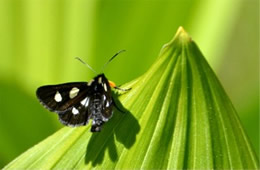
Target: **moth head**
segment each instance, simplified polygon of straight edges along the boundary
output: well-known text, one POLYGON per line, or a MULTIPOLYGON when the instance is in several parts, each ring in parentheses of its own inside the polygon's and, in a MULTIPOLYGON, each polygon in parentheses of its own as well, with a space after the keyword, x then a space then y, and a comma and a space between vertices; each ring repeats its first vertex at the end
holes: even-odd
POLYGON ((101 92, 99 91, 103 91, 107 92, 110 88, 108 81, 104 74, 100 74, 97 76, 87 84, 92 87, 95 90, 93 91, 101 92))

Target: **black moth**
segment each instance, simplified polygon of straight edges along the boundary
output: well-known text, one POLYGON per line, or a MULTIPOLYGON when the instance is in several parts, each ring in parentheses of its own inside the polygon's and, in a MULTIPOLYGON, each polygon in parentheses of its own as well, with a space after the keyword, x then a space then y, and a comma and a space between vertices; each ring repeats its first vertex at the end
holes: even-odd
MULTIPOLYGON (((115 86, 115 84, 107 79, 104 74, 99 74, 92 80, 88 82, 77 82, 54 85, 41 86, 37 89, 36 94, 42 105, 46 107, 50 111, 58 113, 59 119, 62 124, 69 126, 83 126, 87 124, 90 119, 92 119, 92 123, 91 132, 97 132, 101 131, 102 125, 106 122, 112 117, 113 107, 114 106, 119 109, 116 105, 112 97, 111 87, 121 90, 126 90, 115 86)), ((112 59, 118 54, 117 53, 112 59)))

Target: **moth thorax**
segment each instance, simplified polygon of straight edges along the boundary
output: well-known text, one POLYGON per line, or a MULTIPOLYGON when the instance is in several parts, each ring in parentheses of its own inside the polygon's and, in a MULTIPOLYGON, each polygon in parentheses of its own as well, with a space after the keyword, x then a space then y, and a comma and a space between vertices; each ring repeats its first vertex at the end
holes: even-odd
POLYGON ((104 84, 107 89, 107 85, 106 87, 105 83, 101 83, 103 84, 95 84, 93 88, 95 92, 101 92, 105 90, 104 88, 104 84))

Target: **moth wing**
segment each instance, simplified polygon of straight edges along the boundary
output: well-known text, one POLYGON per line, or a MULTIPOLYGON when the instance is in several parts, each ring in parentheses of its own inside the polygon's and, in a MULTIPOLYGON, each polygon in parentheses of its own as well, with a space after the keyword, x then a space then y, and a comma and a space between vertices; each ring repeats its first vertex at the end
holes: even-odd
POLYGON ((91 117, 90 113, 88 112, 88 108, 89 98, 87 97, 81 102, 75 105, 69 109, 61 113, 59 113, 59 119, 61 123, 67 126, 82 126, 86 125, 91 117))
POLYGON ((102 116, 106 119, 108 119, 112 116, 113 112, 113 107, 114 105, 112 97, 110 93, 112 93, 111 92, 107 93, 103 95, 103 99, 106 99, 102 101, 103 106, 102 109, 102 116))
POLYGON ((63 84, 53 85, 42 86, 37 89, 36 93, 37 97, 43 106, 45 106, 48 110, 59 113, 65 113, 65 111, 70 110, 72 111, 73 106, 78 104, 88 96, 89 92, 89 87, 86 82, 77 82, 73 83, 67 83, 63 84))

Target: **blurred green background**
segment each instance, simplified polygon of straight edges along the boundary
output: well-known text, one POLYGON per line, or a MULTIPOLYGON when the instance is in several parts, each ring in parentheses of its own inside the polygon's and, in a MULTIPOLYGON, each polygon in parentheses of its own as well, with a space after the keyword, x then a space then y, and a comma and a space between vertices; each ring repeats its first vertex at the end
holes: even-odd
POLYGON ((235 107, 258 155, 259 155, 259 13, 259 0, 149 0, 95 0, 0 0, 0 146, 0 167, 2 167, 24 151, 58 130, 61 126, 56 115, 45 110, 39 103, 35 96, 35 89, 42 85, 76 81, 87 81, 96 75, 73 58, 77 56, 88 62, 97 72, 109 58, 121 49, 127 49, 126 53, 121 54, 105 70, 107 77, 119 84, 127 82, 143 74, 155 60, 163 44, 170 41, 179 26, 183 26, 196 42, 219 78, 235 107))

